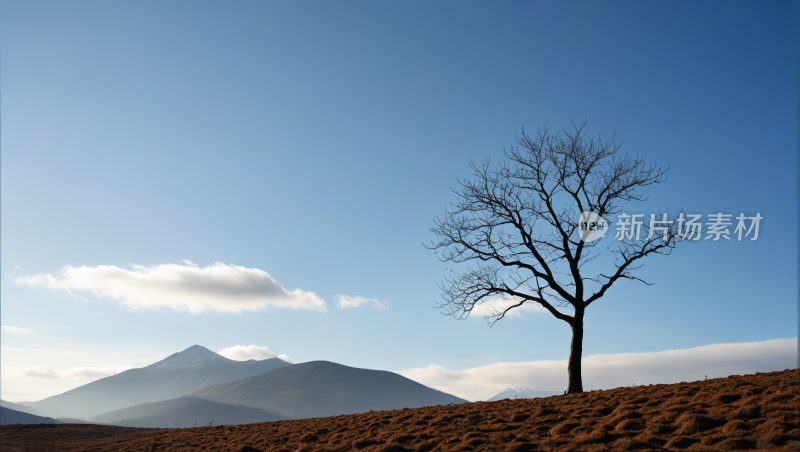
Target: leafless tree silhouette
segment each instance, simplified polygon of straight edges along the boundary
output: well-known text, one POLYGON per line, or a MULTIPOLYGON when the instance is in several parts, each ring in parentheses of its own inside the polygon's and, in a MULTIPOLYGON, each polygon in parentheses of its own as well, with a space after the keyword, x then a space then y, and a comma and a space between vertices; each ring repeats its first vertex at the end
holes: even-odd
POLYGON ((644 281, 633 274, 642 264, 642 258, 652 254, 669 254, 678 242, 691 238, 685 234, 683 212, 671 217, 661 212, 631 223, 641 223, 639 237, 635 236, 632 228, 621 241, 611 237, 591 240, 601 229, 601 225, 581 220, 583 212, 591 212, 606 219, 621 213, 622 203, 646 200, 643 187, 664 182, 666 169, 645 162, 646 155, 622 155, 614 140, 588 137, 584 125, 573 125, 553 135, 545 126, 531 136, 523 129, 498 165, 470 163, 471 177, 457 182, 456 199, 431 229, 438 238, 425 247, 436 251, 442 261, 465 265, 452 269, 440 284, 442 299, 436 306, 445 314, 464 320, 478 305, 488 310, 487 322, 492 326, 510 311, 527 303, 536 303, 571 327, 572 339, 568 369, 569 380, 568 393, 582 393, 581 361, 585 312, 588 306, 605 295, 616 282, 622 279, 644 281), (604 254, 615 258, 594 260, 604 254))

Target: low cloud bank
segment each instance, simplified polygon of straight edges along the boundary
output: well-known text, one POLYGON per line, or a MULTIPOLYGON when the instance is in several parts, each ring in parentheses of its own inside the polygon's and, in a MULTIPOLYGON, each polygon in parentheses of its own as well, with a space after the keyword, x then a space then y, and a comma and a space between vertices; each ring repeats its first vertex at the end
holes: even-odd
POLYGON ((256 360, 261 360, 273 358, 278 358, 289 363, 296 364, 297 362, 293 360, 287 355, 283 354, 277 355, 273 354, 268 347, 255 345, 244 346, 242 345, 237 345, 220 350, 217 354, 233 360, 246 361, 251 359, 256 360))
MULTIPOLYGON (((595 355, 584 358, 582 363, 584 390, 609 389, 623 386, 679 382, 724 377, 736 374, 747 374, 796 368, 798 340, 794 338, 731 344, 717 344, 685 349, 648 353, 630 353, 595 355)), ((535 390, 554 390, 563 391, 567 386, 567 360, 502 363, 462 370, 452 370, 436 365, 399 371, 401 375, 428 386, 468 400, 486 400, 508 388, 525 385, 535 390)))
POLYGON ((2 333, 17 334, 29 334, 33 333, 33 330, 5 325, 0 325, 0 330, 2 333))
POLYGON ((288 291, 269 274, 257 268, 248 268, 219 262, 205 267, 200 267, 186 260, 182 264, 162 264, 148 267, 131 263, 131 270, 109 265, 72 267, 67 265, 56 275, 45 273, 13 279, 17 284, 63 291, 70 293, 88 291, 98 297, 117 300, 134 310, 141 309, 169 308, 194 314, 211 311, 231 313, 240 313, 244 311, 257 311, 275 307, 321 311, 327 311, 326 302, 314 293, 300 290, 288 291))
POLYGON ((389 309, 388 302, 384 300, 371 299, 358 296, 338 295, 334 296, 337 301, 340 309, 346 309, 366 306, 378 309, 385 310, 389 309))
MULTIPOLYGON (((519 303, 519 300, 508 297, 496 297, 475 305, 470 314, 470 317, 478 317, 491 318, 497 316, 510 307, 519 303)), ((513 318, 515 317, 524 318, 524 313, 529 312, 543 313, 548 311, 538 303, 532 301, 528 301, 523 304, 509 311, 505 314, 505 318, 513 318)))
POLYGON ((106 377, 117 374, 132 368, 131 366, 80 367, 73 368, 61 371, 57 371, 50 367, 45 365, 34 365, 32 366, 25 366, 4 368, 2 373, 7 375, 58 380, 92 380, 106 377))

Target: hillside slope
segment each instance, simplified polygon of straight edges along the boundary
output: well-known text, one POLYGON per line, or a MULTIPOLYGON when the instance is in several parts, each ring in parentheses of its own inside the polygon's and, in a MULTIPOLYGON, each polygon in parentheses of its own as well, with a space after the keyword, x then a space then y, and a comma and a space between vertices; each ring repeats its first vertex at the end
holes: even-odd
POLYGON ((33 414, 37 414, 35 410, 27 405, 14 403, 0 399, 0 406, 8 408, 17 411, 25 413, 33 414))
POLYGON ((44 417, 18 411, 2 406, 0 406, 0 425, 29 424, 59 424, 59 421, 48 417, 44 417))
POLYGON ((238 404, 280 413, 292 418, 316 417, 412 407, 466 403, 463 399, 432 389, 392 372, 360 369, 325 361, 315 361, 286 367, 265 374, 196 391, 188 395, 223 403, 238 404))
POLYGON ((30 441, 48 442, 51 450, 66 450, 60 445, 75 444, 75 450, 128 452, 153 451, 217 450, 259 452, 308 451, 401 452, 465 451, 504 452, 548 451, 561 452, 576 451, 619 452, 638 450, 705 451, 726 451, 762 449, 776 451, 796 451, 800 445, 800 421, 797 416, 800 403, 800 370, 789 370, 685 383, 632 387, 545 398, 483 402, 237 426, 172 430, 155 433, 142 432, 140 438, 130 438, 129 429, 117 428, 115 436, 109 436, 113 429, 103 426, 57 426, 35 429, 16 427, 0 427, 0 443, 23 448, 30 441), (73 441, 80 433, 87 439, 81 445, 73 441), (71 437, 62 431, 72 431, 71 437))

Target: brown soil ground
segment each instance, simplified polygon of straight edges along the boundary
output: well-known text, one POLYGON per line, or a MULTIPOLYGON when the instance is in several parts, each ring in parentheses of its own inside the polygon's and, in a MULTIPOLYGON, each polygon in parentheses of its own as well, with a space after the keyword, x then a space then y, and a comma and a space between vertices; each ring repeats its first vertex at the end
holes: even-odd
POLYGON ((0 452, 52 451, 93 450, 112 450, 115 443, 122 443, 133 440, 141 440, 155 434, 163 434, 165 430, 140 428, 130 428, 98 425, 92 424, 30 424, 26 425, 12 425, 0 426, 0 452), (90 447, 100 446, 96 449, 90 447))
POLYGON ((495 451, 521 452, 534 451, 591 451, 666 450, 726 451, 758 449, 800 451, 800 370, 783 371, 676 384, 632 387, 537 399, 473 403, 236 426, 201 427, 188 429, 152 430, 74 424, 51 426, 6 426, 0 428, 0 445, 3 451, 230 451, 234 452, 275 451, 287 452, 340 451, 372 452, 495 451))

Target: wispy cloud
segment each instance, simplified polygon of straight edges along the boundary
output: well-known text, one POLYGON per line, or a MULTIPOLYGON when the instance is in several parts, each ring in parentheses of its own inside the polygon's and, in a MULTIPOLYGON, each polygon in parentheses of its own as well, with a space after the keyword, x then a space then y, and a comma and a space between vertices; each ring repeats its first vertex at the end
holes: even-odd
POLYGON ((385 310, 389 309, 389 303, 385 300, 381 300, 366 298, 358 296, 337 295, 333 297, 337 300, 340 309, 346 309, 367 306, 377 309, 385 310))
POLYGON ((297 363, 299 362, 295 361, 287 355, 285 354, 281 354, 277 356, 277 357, 282 360, 288 362, 292 364, 299 364, 297 363))
MULTIPOLYGON (((494 317, 500 314, 506 309, 519 303, 519 301, 508 297, 495 297, 476 305, 471 312, 470 317, 494 317)), ((524 318, 524 313, 539 312, 547 312, 547 310, 536 302, 528 301, 523 304, 510 310, 505 314, 505 318, 514 318, 512 317, 524 318)))
POLYGON ((211 311, 234 313, 245 311, 257 311, 274 307, 323 311, 327 311, 326 302, 314 293, 300 290, 288 291, 265 271, 255 268, 247 268, 230 264, 217 263, 201 268, 186 260, 182 264, 163 264, 148 267, 131 263, 131 270, 111 265, 71 267, 66 265, 57 275, 45 273, 13 279, 18 284, 64 291, 72 294, 79 291, 88 291, 99 297, 120 301, 131 309, 169 308, 194 314, 211 311))
POLYGON ((6 325, 2 325, 1 324, 0 329, 3 333, 16 334, 32 334, 33 330, 29 329, 16 327, 6 325))
POLYGON ((82 367, 77 367, 60 371, 44 365, 32 365, 34 366, 3 367, 3 374, 8 375, 34 378, 51 379, 92 380, 117 374, 131 368, 131 366, 82 367))
POLYGON ((278 355, 273 354, 268 347, 255 345, 244 346, 242 345, 236 345, 221 350, 217 353, 220 355, 233 360, 246 361, 251 359, 256 360, 261 360, 273 358, 277 358, 293 364, 297 363, 287 355, 284 354, 278 355))
MULTIPOLYGON (((731 375, 780 370, 796 367, 798 340, 792 339, 778 339, 760 342, 717 344, 685 349, 648 353, 626 353, 588 356, 582 360, 584 389, 596 389, 607 389, 624 386, 700 380, 704 378, 717 378, 731 375)), ((567 360, 502 363, 462 370, 450 370, 438 365, 399 371, 401 375, 436 389, 470 400, 485 400, 510 387, 525 385, 535 390, 562 390, 567 388, 567 360)))

